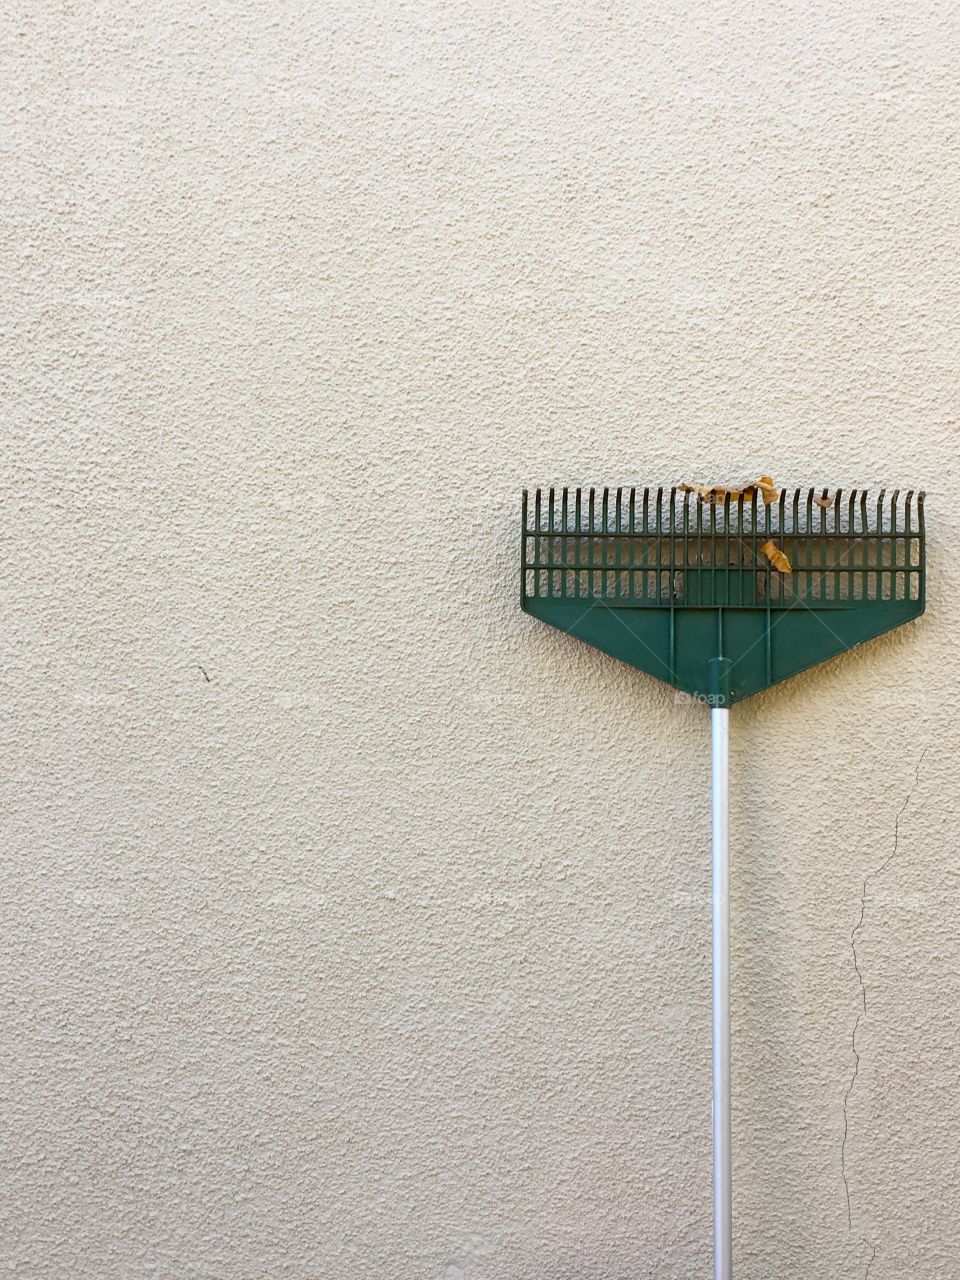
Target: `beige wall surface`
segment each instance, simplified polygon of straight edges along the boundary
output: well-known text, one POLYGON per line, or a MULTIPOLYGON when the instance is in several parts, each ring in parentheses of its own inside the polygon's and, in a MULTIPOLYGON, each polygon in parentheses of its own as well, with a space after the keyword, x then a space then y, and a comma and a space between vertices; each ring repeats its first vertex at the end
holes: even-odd
POLYGON ((960 828, 956 651, 960 605, 956 386, 960 320, 960 10, 940 0, 660 4, 405 0, 364 3, 31 2, 6 6, 0 24, 3 177, 3 801, 0 1274, 35 1280, 689 1280, 710 1274, 709 721, 652 680, 537 624, 518 609, 518 501, 523 484, 749 479, 927 488, 929 608, 922 620, 735 708, 732 741, 736 1264, 738 1280, 947 1280, 960 1276, 960 828))

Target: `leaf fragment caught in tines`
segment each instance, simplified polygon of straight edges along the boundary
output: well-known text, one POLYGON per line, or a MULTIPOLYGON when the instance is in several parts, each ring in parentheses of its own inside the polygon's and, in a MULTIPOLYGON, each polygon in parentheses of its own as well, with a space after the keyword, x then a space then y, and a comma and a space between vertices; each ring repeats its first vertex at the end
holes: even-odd
POLYGON ((769 505, 776 501, 779 496, 779 492, 772 477, 768 476, 761 476, 757 483, 757 487, 764 503, 769 505))
POLYGON ((769 505, 776 501, 779 496, 779 492, 771 476, 763 476, 754 483, 736 487, 716 485, 711 486, 683 483, 678 486, 680 492, 692 492, 698 494, 703 501, 709 503, 722 502, 728 498, 735 500, 740 498, 749 499, 758 493, 765 505, 769 505))
POLYGON ((759 549, 767 558, 775 570, 786 573, 792 573, 792 567, 788 558, 772 539, 768 539, 759 549))
POLYGON ((834 499, 825 495, 823 496, 816 496, 813 500, 816 505, 825 510, 831 508, 834 504, 834 499))
POLYGON ((692 492, 696 493, 705 501, 712 502, 716 491, 714 487, 708 486, 701 486, 685 483, 681 483, 678 487, 679 492, 692 492))

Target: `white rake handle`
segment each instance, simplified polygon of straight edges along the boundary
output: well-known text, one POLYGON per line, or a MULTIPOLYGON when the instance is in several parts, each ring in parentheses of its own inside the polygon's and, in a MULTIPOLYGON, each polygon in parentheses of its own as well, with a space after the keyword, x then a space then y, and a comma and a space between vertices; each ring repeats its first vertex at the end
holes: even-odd
POLYGON ((713 1204, 714 1280, 732 1280, 732 1193, 729 912, 728 752, 729 708, 711 708, 712 748, 711 793, 712 825, 712 994, 713 1072, 712 1125, 713 1133, 713 1204))

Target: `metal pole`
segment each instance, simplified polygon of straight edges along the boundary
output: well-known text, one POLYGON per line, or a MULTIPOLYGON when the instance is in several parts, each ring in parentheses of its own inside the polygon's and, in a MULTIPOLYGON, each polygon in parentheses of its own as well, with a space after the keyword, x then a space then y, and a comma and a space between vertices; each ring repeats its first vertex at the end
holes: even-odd
POLYGON ((728 752, 729 709, 725 706, 711 708, 712 748, 711 796, 712 802, 712 925, 713 1126, 714 1280, 732 1280, 732 1195, 729 923, 728 752))

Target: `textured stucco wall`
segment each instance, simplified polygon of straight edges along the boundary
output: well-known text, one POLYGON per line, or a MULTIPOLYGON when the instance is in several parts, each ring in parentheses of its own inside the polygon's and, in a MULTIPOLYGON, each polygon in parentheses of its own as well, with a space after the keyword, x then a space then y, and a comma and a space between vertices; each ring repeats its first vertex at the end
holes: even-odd
POLYGON ((958 341, 958 9, 947 3, 436 3, 34 3, 3 11, 3 539, 2 1274, 32 1279, 687 1280, 709 1274, 708 719, 644 677, 535 624, 517 609, 517 493, 524 483, 740 478, 771 470, 782 483, 909 483, 929 490, 929 610, 921 622, 737 708, 733 740, 736 1261, 743 1280, 948 1280, 960 1275, 960 833, 956 643, 960 609, 956 397, 958 341))

